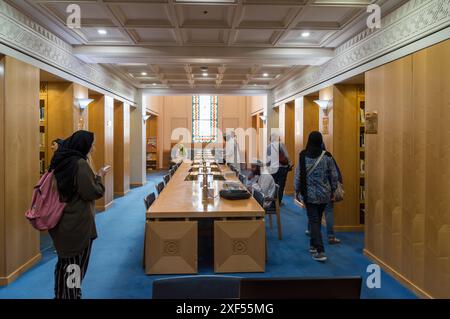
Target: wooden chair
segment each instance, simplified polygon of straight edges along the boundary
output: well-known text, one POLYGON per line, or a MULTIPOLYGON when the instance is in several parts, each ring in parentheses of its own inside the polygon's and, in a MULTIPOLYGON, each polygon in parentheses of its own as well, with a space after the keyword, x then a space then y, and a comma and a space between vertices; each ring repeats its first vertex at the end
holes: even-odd
POLYGON ((168 175, 164 175, 163 179, 165 184, 166 186, 170 180, 171 176, 170 174, 166 174, 168 175))
POLYGON ((277 221, 278 235, 278 239, 282 241, 282 228, 281 223, 280 208, 278 200, 279 185, 276 185, 275 195, 273 198, 265 197, 262 193, 257 190, 253 190, 253 196, 264 209, 264 204, 266 201, 270 202, 270 206, 267 208, 265 208, 265 211, 266 215, 269 215, 269 222, 270 228, 271 230, 273 226, 272 219, 272 215, 276 215, 277 221))
POLYGON ((162 192, 165 186, 164 182, 161 182, 156 185, 156 190, 158 195, 162 192))
MULTIPOLYGON (((144 203, 147 211, 149 209, 155 200, 156 198, 155 193, 151 192, 153 193, 148 194, 144 199, 144 203)), ((147 230, 145 225, 144 233, 144 237, 143 254, 143 258, 142 263, 144 269, 145 267, 145 258, 146 240, 147 240, 146 236, 147 230)))

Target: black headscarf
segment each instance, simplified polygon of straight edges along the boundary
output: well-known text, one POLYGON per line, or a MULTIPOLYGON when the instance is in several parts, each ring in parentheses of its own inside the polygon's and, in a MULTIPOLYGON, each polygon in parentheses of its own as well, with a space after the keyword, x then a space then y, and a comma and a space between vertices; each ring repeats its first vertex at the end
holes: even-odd
POLYGON ((51 161, 50 170, 53 170, 61 200, 66 202, 70 200, 75 193, 75 185, 74 181, 77 170, 77 163, 79 159, 87 159, 88 154, 91 149, 94 139, 94 134, 91 132, 81 130, 76 132, 71 136, 65 140, 55 153, 51 161))
POLYGON ((317 131, 314 131, 310 133, 306 147, 306 156, 310 158, 316 158, 320 156, 323 150, 323 138, 321 133, 317 131))
POLYGON ((310 133, 306 147, 306 149, 302 151, 299 155, 300 174, 299 179, 300 177, 300 192, 302 196, 305 203, 309 202, 308 201, 307 192, 307 179, 306 164, 305 157, 312 158, 317 158, 321 155, 324 148, 323 138, 321 133, 317 131, 314 131, 310 133))

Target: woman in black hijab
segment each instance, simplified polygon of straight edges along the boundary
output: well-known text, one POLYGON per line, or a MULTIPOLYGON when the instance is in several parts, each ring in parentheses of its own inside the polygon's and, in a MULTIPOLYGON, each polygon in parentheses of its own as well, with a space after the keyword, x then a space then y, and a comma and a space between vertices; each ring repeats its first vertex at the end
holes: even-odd
POLYGON ((333 195, 337 188, 338 180, 338 175, 334 161, 331 154, 322 149, 323 141, 322 134, 314 130, 309 136, 306 148, 299 155, 299 164, 296 170, 295 183, 295 190, 297 194, 301 194, 306 207, 308 217, 308 221, 311 226, 311 232, 310 251, 314 260, 323 262, 327 260, 324 249, 321 232, 321 222, 323 213, 326 206, 329 202, 333 200, 333 195))
POLYGON ((61 201, 66 203, 61 219, 55 228, 49 231, 58 254, 58 260, 55 270, 55 299, 81 299, 81 283, 86 272, 91 251, 92 242, 97 236, 95 221, 95 200, 103 197, 105 189, 101 180, 109 169, 102 168, 96 175, 93 171, 89 162, 89 156, 94 146, 94 133, 86 131, 77 131, 72 136, 65 140, 55 153, 52 159, 50 168, 54 173, 61 201), (69 276, 74 280, 68 280, 69 276))

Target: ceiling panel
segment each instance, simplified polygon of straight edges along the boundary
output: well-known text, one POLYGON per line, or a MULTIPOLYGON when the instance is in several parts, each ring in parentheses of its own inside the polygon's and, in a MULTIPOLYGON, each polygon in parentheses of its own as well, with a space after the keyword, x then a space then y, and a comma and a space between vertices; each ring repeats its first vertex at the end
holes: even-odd
POLYGON ((294 8, 287 6, 255 6, 248 6, 244 8, 244 12, 242 20, 239 26, 242 27, 250 27, 255 26, 266 27, 281 28, 286 27, 289 22, 295 14, 294 8))
POLYGON ((183 32, 186 43, 216 43, 225 44, 225 37, 227 32, 219 29, 184 29, 183 32))
POLYGON ((228 87, 232 86, 244 88, 252 87, 263 88, 273 87, 277 82, 309 65, 320 65, 333 57, 333 49, 361 31, 365 13, 365 6, 374 1, 382 5, 382 15, 386 14, 408 0, 193 0, 84 0, 3 0, 58 35, 67 42, 75 46, 74 51, 79 58, 91 63, 99 63, 137 87, 186 87, 199 86, 228 87), (66 7, 73 2, 81 6, 82 24, 81 29, 71 29, 66 26, 66 7), (200 66, 208 66, 208 76, 204 77, 200 66), (106 30, 107 34, 100 34, 98 30, 106 30), (306 31, 310 33, 308 37, 301 36, 306 31), (207 61, 211 63, 198 64, 207 61))
POLYGON ((202 27, 207 26, 220 27, 228 27, 231 25, 232 15, 234 10, 234 6, 225 6, 191 5, 180 5, 176 7, 176 11, 180 27, 202 27))
POLYGON ((134 28, 133 30, 138 38, 138 42, 148 42, 164 44, 171 43, 176 44, 176 38, 174 33, 172 29, 166 28, 134 28))
POLYGON ((242 44, 249 43, 256 44, 254 43, 265 44, 271 44, 271 40, 274 35, 276 31, 269 29, 242 29, 237 32, 237 35, 235 43, 242 44))
POLYGON ((331 30, 318 30, 310 31, 305 29, 305 30, 293 30, 289 31, 284 39, 279 43, 284 45, 299 46, 319 46, 323 40, 327 39, 331 35, 335 32, 331 30), (302 34, 306 31, 310 34, 308 37, 303 37, 302 34))

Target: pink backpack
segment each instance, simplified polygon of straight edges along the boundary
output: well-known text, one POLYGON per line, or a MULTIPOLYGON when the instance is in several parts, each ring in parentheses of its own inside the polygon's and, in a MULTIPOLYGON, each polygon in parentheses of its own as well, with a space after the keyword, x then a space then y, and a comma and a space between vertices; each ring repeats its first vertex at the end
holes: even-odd
POLYGON ((31 208, 25 213, 25 215, 35 229, 42 231, 51 229, 55 227, 61 218, 65 205, 65 203, 60 202, 57 188, 53 186, 54 178, 53 170, 52 172, 46 172, 41 178, 38 183, 34 188, 33 192, 31 208))

